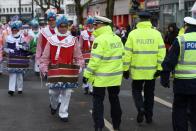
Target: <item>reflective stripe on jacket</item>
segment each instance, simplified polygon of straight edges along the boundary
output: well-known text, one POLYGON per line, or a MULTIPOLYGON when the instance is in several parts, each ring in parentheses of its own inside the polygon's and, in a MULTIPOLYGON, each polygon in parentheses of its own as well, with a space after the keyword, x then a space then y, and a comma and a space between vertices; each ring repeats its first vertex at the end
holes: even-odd
POLYGON ((178 37, 179 44, 180 48, 180 55, 179 57, 177 66, 175 68, 175 78, 179 78, 188 79, 196 78, 196 33, 194 32, 190 33, 187 33, 183 35, 178 37))
POLYGON ((94 31, 93 35, 96 37, 92 47, 92 57, 91 57, 88 65, 86 70, 84 72, 84 76, 89 79, 89 83, 90 82, 96 87, 104 87, 117 86, 121 85, 123 70, 123 62, 122 58, 124 53, 124 48, 120 38, 113 33, 110 26, 104 26, 94 31))
POLYGON ((124 67, 124 71, 130 70, 132 79, 135 80, 149 80, 154 79, 154 73, 158 70, 162 70, 161 64, 165 56, 165 48, 163 40, 161 34, 156 30, 152 28, 152 24, 150 22, 146 21, 147 22, 141 22, 137 24, 137 29, 133 30, 129 35, 127 41, 125 45, 124 67))

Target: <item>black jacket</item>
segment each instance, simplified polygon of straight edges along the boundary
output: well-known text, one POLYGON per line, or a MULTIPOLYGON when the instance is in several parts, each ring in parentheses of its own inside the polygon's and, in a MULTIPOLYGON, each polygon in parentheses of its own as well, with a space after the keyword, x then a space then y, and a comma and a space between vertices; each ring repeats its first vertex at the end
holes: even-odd
MULTIPOLYGON (((174 71, 176 64, 177 66, 179 56, 180 54, 180 48, 179 43, 177 39, 175 39, 169 51, 162 64, 164 74, 168 76, 170 73, 170 72, 174 71)), ((179 79, 175 78, 173 84, 173 89, 174 93, 183 94, 196 94, 196 79, 179 79)), ((190 29, 189 27, 185 33, 187 33, 196 32, 196 27, 191 27, 190 29)), ((167 78, 169 79, 169 77, 164 77, 167 78)))

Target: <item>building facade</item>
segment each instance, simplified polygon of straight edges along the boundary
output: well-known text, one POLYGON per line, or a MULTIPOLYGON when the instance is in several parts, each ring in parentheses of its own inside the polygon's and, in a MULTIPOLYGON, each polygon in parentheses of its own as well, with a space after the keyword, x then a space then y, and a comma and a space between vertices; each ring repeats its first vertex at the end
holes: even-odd
POLYGON ((184 22, 183 19, 186 16, 191 16, 191 9, 194 4, 195 0, 160 0, 160 23, 159 25, 161 30, 164 32, 166 31, 168 24, 172 23, 176 23, 179 28, 182 27, 184 22))
POLYGON ((75 11, 75 4, 74 0, 64 0, 63 3, 62 7, 60 7, 64 9, 64 13, 65 13, 69 21, 70 21, 75 24, 76 24, 76 19, 77 19, 75 11))
POLYGON ((3 23, 8 22, 11 18, 12 20, 12 17, 17 15, 21 17, 21 19, 31 19, 32 16, 35 12, 34 8, 33 10, 32 7, 32 0, 21 0, 21 13, 20 15, 20 10, 19 6, 20 8, 19 0, 0 0, 0 19, 3 23))
MULTIPOLYGON (((113 21, 114 25, 118 26, 122 26, 125 27, 131 23, 131 15, 129 13, 130 4, 130 0, 117 0, 115 1, 114 12, 113 21)), ((89 5, 89 7, 84 11, 84 15, 85 19, 88 15, 92 16, 97 15, 106 16, 106 0, 93 0, 89 5)))
POLYGON ((154 27, 159 27, 159 23, 160 13, 160 0, 145 0, 145 10, 149 11, 151 13, 152 17, 151 16, 151 21, 154 27))

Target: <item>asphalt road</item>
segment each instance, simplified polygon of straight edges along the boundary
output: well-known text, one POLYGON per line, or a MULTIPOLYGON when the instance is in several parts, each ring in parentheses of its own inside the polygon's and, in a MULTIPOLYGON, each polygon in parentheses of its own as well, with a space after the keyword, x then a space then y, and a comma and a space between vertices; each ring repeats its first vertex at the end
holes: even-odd
MULTIPOLYGON (((25 75, 24 90, 24 94, 20 95, 16 93, 12 98, 7 94, 8 88, 8 74, 4 74, 0 76, 0 131, 94 131, 93 127, 93 123, 91 115, 92 103, 92 96, 86 95, 83 94, 83 89, 81 88, 74 89, 71 98, 69 109, 69 122, 65 123, 59 120, 58 116, 51 116, 49 108, 48 89, 40 86, 40 78, 32 74, 25 75)), ((158 79, 156 82, 156 89, 155 93, 157 98, 155 102, 154 108, 154 112, 153 123, 149 125, 145 123, 137 124, 136 119, 137 113, 133 101, 131 93, 131 80, 124 80, 121 89, 120 96, 119 94, 123 113, 122 118, 121 131, 172 131, 171 109, 172 97, 172 89, 166 89, 160 86, 158 79)), ((113 131, 110 128, 111 124, 110 111, 110 106, 107 95, 105 98, 105 109, 104 113, 106 124, 104 131, 113 131)))

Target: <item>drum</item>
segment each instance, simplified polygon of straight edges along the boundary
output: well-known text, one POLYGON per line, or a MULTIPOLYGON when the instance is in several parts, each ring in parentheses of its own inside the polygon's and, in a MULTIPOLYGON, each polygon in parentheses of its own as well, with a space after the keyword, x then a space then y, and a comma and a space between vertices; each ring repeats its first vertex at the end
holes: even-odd
POLYGON ((15 56, 10 55, 8 56, 8 60, 7 67, 10 68, 29 68, 30 57, 26 56, 17 56, 13 55, 15 56))
POLYGON ((61 82, 65 83, 67 82, 74 83, 78 82, 79 72, 79 68, 81 68, 77 65, 67 64, 57 64, 53 65, 50 65, 48 71, 48 82, 50 83, 54 83, 61 82))

